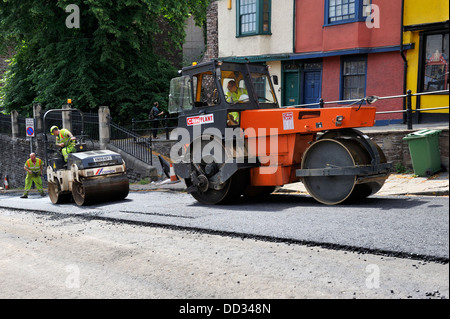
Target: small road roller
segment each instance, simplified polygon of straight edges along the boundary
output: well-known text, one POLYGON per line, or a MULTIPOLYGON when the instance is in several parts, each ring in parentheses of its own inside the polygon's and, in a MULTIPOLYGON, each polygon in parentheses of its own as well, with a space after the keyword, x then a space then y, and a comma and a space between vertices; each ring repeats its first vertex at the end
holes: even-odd
POLYGON ((120 154, 107 150, 87 150, 83 132, 84 128, 83 114, 80 110, 69 108, 67 109, 57 109, 47 111, 44 115, 44 127, 45 163, 47 167, 47 171, 48 191, 50 199, 53 204, 61 204, 73 201, 80 206, 109 201, 121 200, 127 197, 129 192, 129 182, 126 172, 125 163, 120 154), (47 115, 57 112, 78 112, 81 117, 81 135, 76 138, 75 152, 69 153, 67 159, 67 163, 59 151, 53 152, 53 156, 49 159, 49 154, 46 126, 45 124, 47 115))
POLYGON ((392 163, 387 163, 385 155, 378 145, 356 128, 374 126, 376 108, 370 105, 378 98, 373 96, 364 98, 357 103, 344 106, 320 108, 280 107, 273 86, 279 82, 276 76, 271 76, 266 65, 255 63, 239 63, 214 60, 182 68, 181 76, 171 80, 169 100, 169 113, 178 113, 178 141, 171 150, 171 158, 176 175, 185 181, 189 193, 201 203, 210 205, 227 203, 243 195, 249 197, 270 194, 278 186, 301 181, 314 199, 323 204, 334 205, 353 199, 365 198, 380 190, 391 171, 392 163))

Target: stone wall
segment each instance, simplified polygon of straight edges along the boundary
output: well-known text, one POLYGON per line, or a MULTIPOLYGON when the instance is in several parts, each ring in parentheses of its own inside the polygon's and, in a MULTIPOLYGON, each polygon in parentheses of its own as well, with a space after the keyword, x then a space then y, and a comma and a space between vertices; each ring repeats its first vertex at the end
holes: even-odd
POLYGON ((217 1, 213 0, 210 4, 207 11, 207 28, 206 43, 207 41, 206 51, 204 55, 203 61, 208 61, 217 58, 219 50, 218 45, 218 5, 217 1))
MULTIPOLYGON (((400 131, 372 132, 365 133, 375 142, 379 145, 385 154, 388 162, 394 162, 394 169, 396 168, 396 164, 401 164, 406 170, 412 170, 412 166, 411 155, 409 149, 408 142, 402 139, 413 131, 401 130, 400 131)), ((442 129, 439 138, 439 144, 441 164, 445 171, 449 171, 449 128, 445 129, 442 129)))
MULTIPOLYGON (((1 180, 0 185, 3 186, 5 176, 8 176, 9 188, 24 188, 25 174, 24 165, 28 158, 31 151, 30 142, 25 139, 13 139, 5 134, 0 134, 0 172, 1 180)), ((44 155, 39 151, 35 151, 39 158, 43 159, 44 155)))

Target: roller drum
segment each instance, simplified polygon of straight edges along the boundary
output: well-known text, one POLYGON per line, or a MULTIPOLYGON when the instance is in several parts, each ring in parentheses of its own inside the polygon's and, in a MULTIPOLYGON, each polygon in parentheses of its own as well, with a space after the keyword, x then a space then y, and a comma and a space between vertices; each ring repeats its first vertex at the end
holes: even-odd
MULTIPOLYGON (((314 197, 319 202, 330 205, 338 204, 351 199, 359 199, 364 198, 373 194, 380 190, 389 174, 373 175, 349 175, 311 176, 303 177, 303 182, 310 195, 314 197)), ((338 138, 334 139, 322 139, 313 144, 304 154, 302 162, 302 169, 348 168, 353 168, 367 165, 371 165, 372 159, 365 147, 357 140, 353 138, 338 138)), ((385 163, 386 159, 380 148, 376 146, 381 163, 385 163)))
POLYGON ((48 182, 48 191, 49 197, 50 199, 53 204, 61 204, 70 202, 72 196, 70 192, 65 191, 65 192, 61 191, 61 188, 58 181, 56 179, 56 182, 48 182))
POLYGON ((126 174, 119 175, 113 175, 89 178, 83 179, 81 183, 74 181, 72 187, 72 196, 77 205, 82 206, 107 201, 120 200, 125 199, 129 192, 129 181, 126 174))

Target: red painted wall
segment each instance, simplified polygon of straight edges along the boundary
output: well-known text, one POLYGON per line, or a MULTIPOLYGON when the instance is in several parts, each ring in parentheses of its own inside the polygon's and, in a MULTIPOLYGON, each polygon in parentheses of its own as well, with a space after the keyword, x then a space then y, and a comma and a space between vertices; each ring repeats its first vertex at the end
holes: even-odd
POLYGON ((340 100, 339 93, 340 95, 340 79, 341 57, 339 56, 334 57, 324 58, 322 64, 323 67, 322 72, 322 98, 326 101, 335 101, 340 100))
MULTIPOLYGON (((372 4, 379 6, 380 28, 368 28, 365 22, 358 22, 328 26, 324 26, 325 0, 296 0, 296 16, 295 53, 324 52, 355 49, 360 48, 373 48, 400 45, 401 5, 401 0, 372 0, 372 4)), ((368 55, 366 91, 366 95, 388 96, 401 95, 403 88, 403 61, 398 51, 385 53, 374 53, 368 55)), ((322 57, 323 68, 322 73, 322 98, 326 101, 335 101, 340 99, 341 86, 341 56, 322 57)), ((383 111, 402 110, 403 106, 402 98, 392 100, 381 100, 376 102, 377 111, 383 111)), ((378 114, 376 120, 391 119, 402 119, 402 113, 378 114)))
MULTIPOLYGON (((390 52, 388 53, 383 53, 369 54, 367 61, 367 70, 366 95, 388 96, 401 95, 403 88, 403 60, 398 52, 390 52)), ((341 56, 323 58, 322 97, 325 102, 330 101, 336 101, 340 100, 341 56)), ((391 99, 387 100, 379 100, 373 105, 377 107, 377 112, 386 111, 399 110, 403 110, 403 103, 402 99, 391 99)), ((402 119, 403 113, 389 113, 387 114, 378 114, 376 120, 387 119, 402 119)), ((331 104, 326 107, 340 106, 331 104)))
POLYGON ((378 6, 380 10, 380 28, 368 28, 365 22, 358 22, 328 26, 324 26, 325 0, 296 0, 296 7, 295 53, 330 51, 358 48, 377 47, 400 45, 401 0, 373 0, 372 3, 378 6))
MULTIPOLYGON (((366 94, 367 95, 388 96, 403 95, 403 61, 399 52, 389 52, 387 53, 369 54, 368 56, 366 94)), ((400 97, 395 99, 379 100, 373 105, 377 107, 377 112, 383 111, 402 110, 403 108, 403 101, 400 97)), ((377 120, 384 119, 400 119, 404 117, 402 113, 389 113, 387 114, 378 114, 376 118, 377 120)))

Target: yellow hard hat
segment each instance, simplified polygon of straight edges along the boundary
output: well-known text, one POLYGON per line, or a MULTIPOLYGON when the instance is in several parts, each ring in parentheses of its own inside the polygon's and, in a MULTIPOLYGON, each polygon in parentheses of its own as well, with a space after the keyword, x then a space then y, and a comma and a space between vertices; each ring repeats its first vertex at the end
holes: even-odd
POLYGON ((58 130, 60 129, 56 126, 52 126, 50 130, 50 132, 53 136, 54 135, 53 132, 55 129, 58 130))

